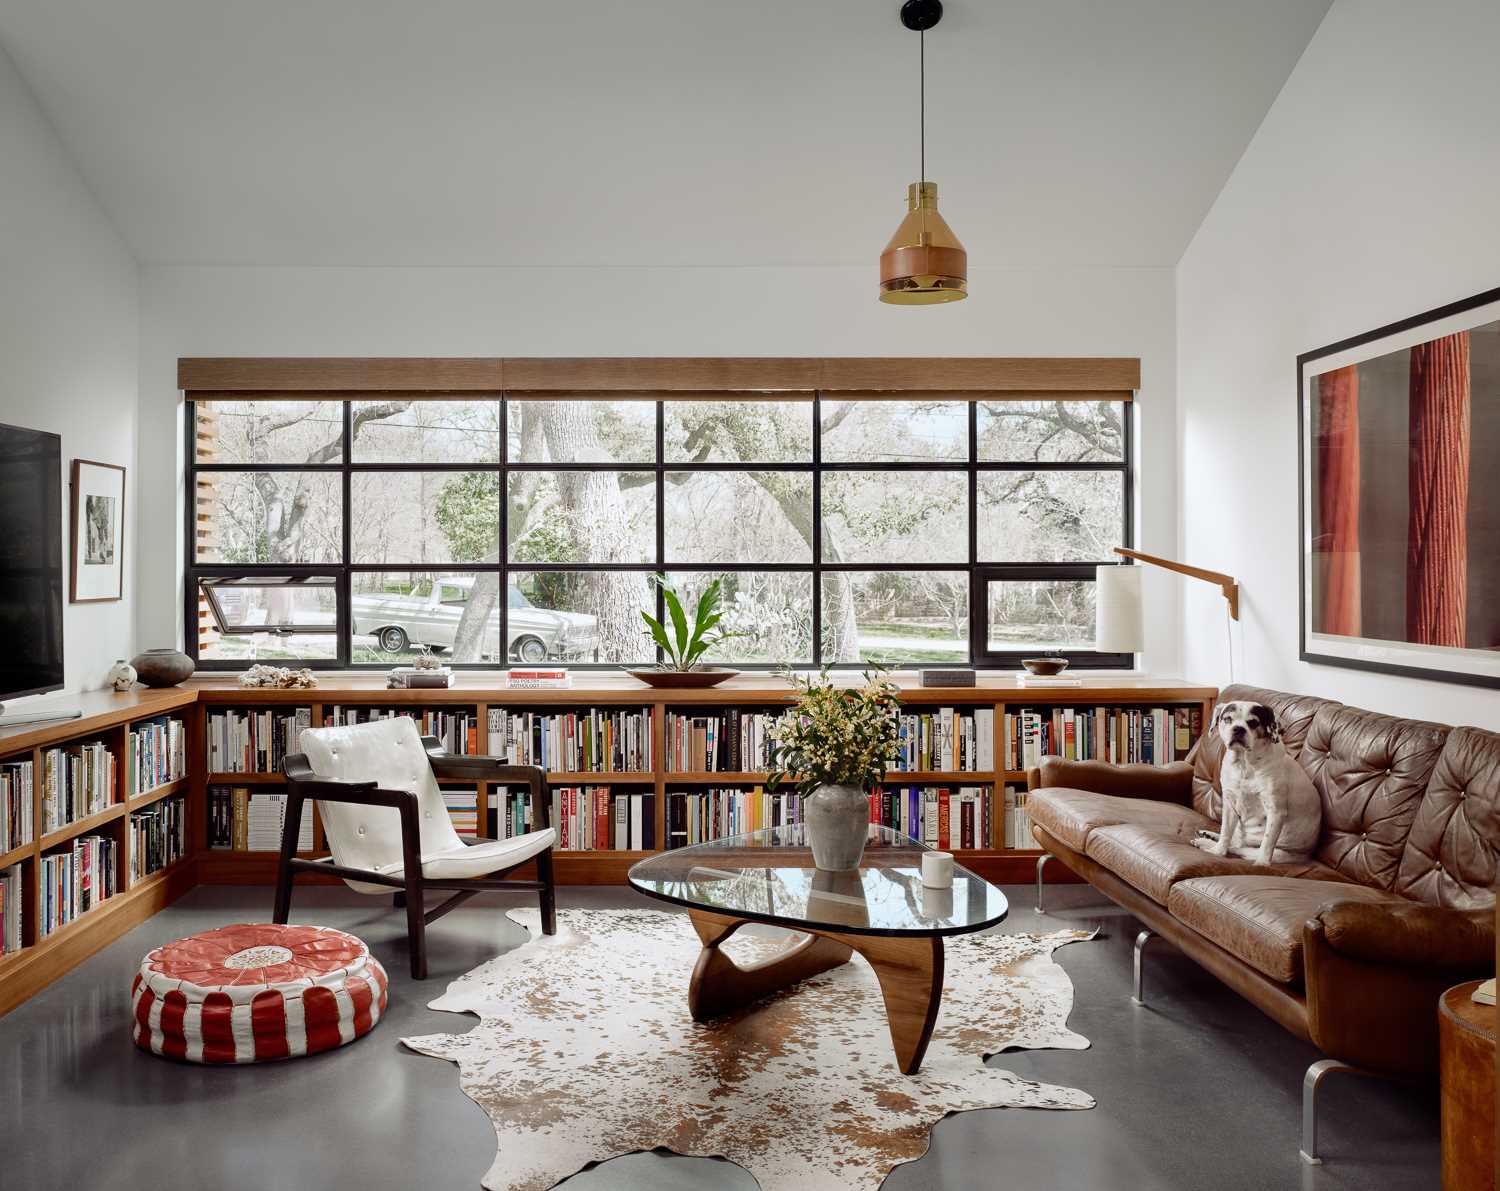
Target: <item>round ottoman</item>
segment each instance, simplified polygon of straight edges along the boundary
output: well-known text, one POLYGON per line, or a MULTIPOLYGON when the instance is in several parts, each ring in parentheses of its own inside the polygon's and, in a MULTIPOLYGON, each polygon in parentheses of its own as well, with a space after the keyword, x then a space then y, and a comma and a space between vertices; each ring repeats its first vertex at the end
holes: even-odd
POLYGON ((133 1034, 135 1045, 159 1055, 206 1064, 251 1063, 311 1054, 341 1046, 370 1031, 379 1020, 387 1004, 387 974, 360 939, 333 929, 303 925, 236 924, 182 938, 148 953, 132 986, 133 1034))

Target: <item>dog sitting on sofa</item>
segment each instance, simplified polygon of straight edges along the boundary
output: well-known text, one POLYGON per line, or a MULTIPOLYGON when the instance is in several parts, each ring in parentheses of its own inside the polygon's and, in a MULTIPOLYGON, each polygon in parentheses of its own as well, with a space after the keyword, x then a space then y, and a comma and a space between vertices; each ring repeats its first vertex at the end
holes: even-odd
POLYGON ((1220 769, 1222 820, 1219 833, 1202 832, 1192 841, 1195 846, 1219 856, 1235 855, 1265 865, 1305 860, 1316 850, 1321 832, 1322 806, 1313 782, 1284 746, 1274 712, 1262 703, 1235 701, 1219 705, 1211 726, 1226 746, 1220 769))

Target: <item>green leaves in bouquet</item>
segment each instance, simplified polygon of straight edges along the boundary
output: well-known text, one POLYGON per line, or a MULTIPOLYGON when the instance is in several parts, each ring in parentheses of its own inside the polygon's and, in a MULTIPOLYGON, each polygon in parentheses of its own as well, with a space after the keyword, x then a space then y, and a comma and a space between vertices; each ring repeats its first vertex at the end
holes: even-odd
POLYGON ((657 575, 653 579, 661 591, 667 615, 665 624, 643 609, 640 614, 647 627, 646 633, 664 653, 666 668, 682 671, 694 669, 705 653, 726 641, 746 634, 718 628, 722 619, 720 608, 722 584, 718 578, 710 582, 699 596, 690 619, 680 596, 662 575, 657 575))

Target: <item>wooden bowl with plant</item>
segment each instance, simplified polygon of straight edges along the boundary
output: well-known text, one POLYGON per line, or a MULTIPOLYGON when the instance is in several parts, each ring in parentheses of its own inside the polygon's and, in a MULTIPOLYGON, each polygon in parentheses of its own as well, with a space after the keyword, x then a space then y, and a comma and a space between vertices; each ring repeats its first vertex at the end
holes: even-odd
POLYGON ((679 593, 659 574, 654 579, 662 594, 666 623, 644 610, 640 614, 647 627, 644 634, 660 648, 664 660, 654 667, 627 670, 630 675, 654 687, 667 688, 705 688, 715 686, 738 674, 739 670, 702 663, 703 655, 728 640, 746 635, 721 628, 721 580, 715 579, 704 588, 690 614, 679 593))

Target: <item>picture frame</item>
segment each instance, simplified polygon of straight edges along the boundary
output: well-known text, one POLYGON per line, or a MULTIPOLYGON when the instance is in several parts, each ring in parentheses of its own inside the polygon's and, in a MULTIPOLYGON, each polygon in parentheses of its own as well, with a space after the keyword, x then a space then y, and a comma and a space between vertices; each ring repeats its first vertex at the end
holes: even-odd
POLYGON ((1500 475, 1483 463, 1500 457, 1500 287, 1297 356, 1298 459, 1299 657, 1305 662, 1500 689, 1500 605, 1491 594, 1500 588, 1500 475))
POLYGON ((116 602, 123 598, 125 489, 126 469, 122 466, 74 458, 71 470, 70 562, 69 597, 71 603, 116 602))

